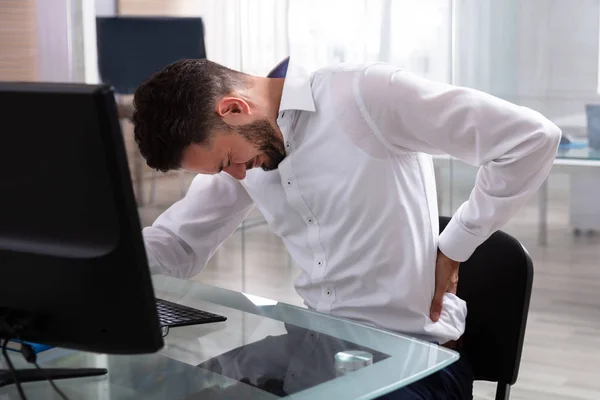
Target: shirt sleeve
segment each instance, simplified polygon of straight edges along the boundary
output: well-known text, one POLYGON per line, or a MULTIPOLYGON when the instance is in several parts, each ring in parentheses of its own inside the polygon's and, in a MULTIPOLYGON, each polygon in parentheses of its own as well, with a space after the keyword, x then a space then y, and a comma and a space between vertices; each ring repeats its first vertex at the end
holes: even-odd
POLYGON ((539 188, 549 174, 561 137, 560 129, 539 113, 476 90, 427 80, 387 64, 375 64, 363 70, 355 82, 356 97, 365 120, 373 131, 388 148, 400 153, 419 152, 434 154, 448 154, 468 164, 479 167, 474 188, 466 202, 461 205, 439 238, 439 248, 449 258, 461 262, 467 260, 476 248, 511 218, 515 213, 539 188))
POLYGON ((184 278, 189 278, 199 273, 227 237, 231 235, 252 209, 253 201, 239 181, 224 173, 213 175, 196 175, 185 197, 173 205, 157 218, 153 225, 142 230, 151 273, 157 273, 184 278))

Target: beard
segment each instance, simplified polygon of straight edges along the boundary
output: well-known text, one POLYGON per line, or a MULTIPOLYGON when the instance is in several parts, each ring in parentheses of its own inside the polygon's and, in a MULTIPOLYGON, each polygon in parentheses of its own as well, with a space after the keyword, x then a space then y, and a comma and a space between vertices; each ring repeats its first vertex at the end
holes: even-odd
MULTIPOLYGON (((284 143, 274 128, 267 119, 262 119, 238 128, 237 132, 245 138, 259 150, 266 158, 261 167, 265 171, 275 170, 286 155, 284 143)), ((248 170, 253 167, 253 159, 246 166, 248 170)))

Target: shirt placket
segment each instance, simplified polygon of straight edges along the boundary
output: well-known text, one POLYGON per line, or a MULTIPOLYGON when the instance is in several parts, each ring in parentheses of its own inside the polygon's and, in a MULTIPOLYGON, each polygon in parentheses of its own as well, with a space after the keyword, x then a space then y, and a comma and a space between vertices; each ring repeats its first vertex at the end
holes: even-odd
POLYGON ((332 305, 335 300, 335 289, 333 283, 328 283, 324 280, 327 269, 327 262, 325 250, 320 240, 320 231, 319 222, 305 203, 292 165, 294 157, 295 144, 289 132, 289 119, 280 114, 278 122, 284 136, 287 159, 279 165, 279 169, 282 185, 288 202, 301 217, 306 225, 308 245, 312 252, 313 256, 312 267, 310 274, 312 282, 321 284, 321 296, 317 306, 317 311, 330 311, 332 305))

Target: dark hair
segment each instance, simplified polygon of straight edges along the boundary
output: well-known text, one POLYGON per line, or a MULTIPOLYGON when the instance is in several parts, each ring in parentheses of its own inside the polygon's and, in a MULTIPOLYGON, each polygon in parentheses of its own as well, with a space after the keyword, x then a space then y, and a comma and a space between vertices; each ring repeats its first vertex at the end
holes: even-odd
POLYGON ((156 73, 138 87, 134 96, 134 108, 133 119, 135 140, 149 167, 165 172, 180 167, 184 150, 188 145, 205 143, 215 128, 228 129, 228 125, 223 122, 216 112, 216 104, 218 100, 245 83, 244 74, 205 59, 186 59, 173 63, 156 73))

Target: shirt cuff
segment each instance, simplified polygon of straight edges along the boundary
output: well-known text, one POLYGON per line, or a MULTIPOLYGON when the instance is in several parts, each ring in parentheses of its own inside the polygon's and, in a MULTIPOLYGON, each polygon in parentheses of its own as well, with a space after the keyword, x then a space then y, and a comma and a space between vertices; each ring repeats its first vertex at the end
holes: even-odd
POLYGON ((438 248, 442 253, 453 261, 462 262, 468 260, 478 246, 482 244, 488 237, 484 237, 478 236, 468 231, 459 220, 460 208, 454 215, 439 237, 438 248))

